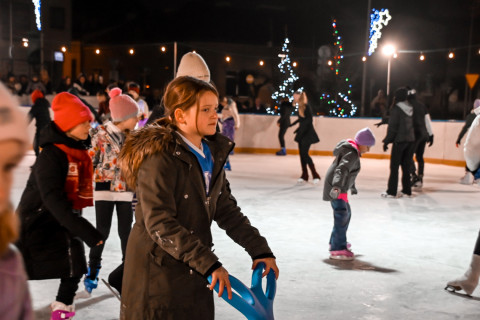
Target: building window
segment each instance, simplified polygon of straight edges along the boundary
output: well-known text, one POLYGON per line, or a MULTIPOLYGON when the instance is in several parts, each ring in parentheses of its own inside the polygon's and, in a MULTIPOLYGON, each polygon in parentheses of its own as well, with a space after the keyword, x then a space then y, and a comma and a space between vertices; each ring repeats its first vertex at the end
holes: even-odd
POLYGON ((64 30, 65 28, 65 8, 61 7, 50 7, 50 18, 49 16, 50 24, 50 28, 64 30))

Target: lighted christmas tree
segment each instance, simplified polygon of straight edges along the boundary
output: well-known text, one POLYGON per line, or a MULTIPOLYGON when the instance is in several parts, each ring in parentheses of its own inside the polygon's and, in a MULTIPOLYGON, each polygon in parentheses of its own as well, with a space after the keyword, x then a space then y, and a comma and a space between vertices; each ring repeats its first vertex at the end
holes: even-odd
MULTIPOLYGON (((294 84, 299 78, 295 73, 293 69, 292 63, 290 57, 288 45, 290 40, 286 37, 281 52, 278 56, 282 59, 278 65, 279 71, 281 72, 283 79, 276 92, 272 94, 272 99, 278 103, 283 98, 287 97, 291 103, 293 99, 293 94, 295 93, 294 84)), ((267 112, 273 114, 276 110, 267 110, 267 112)))
POLYGON ((326 103, 329 110, 329 115, 340 117, 352 117, 356 112, 357 108, 351 100, 352 86, 350 83, 350 79, 342 73, 343 47, 343 42, 341 37, 338 32, 336 20, 333 20, 332 26, 334 39, 333 48, 334 56, 333 54, 333 59, 328 62, 331 70, 335 72, 335 84, 333 87, 333 92, 323 93, 320 98, 321 105, 326 103))

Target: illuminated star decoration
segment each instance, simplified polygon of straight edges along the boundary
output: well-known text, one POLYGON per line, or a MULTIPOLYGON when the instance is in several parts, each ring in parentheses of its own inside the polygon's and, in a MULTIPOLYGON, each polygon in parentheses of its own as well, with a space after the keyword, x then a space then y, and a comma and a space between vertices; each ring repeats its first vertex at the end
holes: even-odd
POLYGON ((381 9, 380 11, 372 8, 372 12, 370 15, 370 28, 369 43, 368 56, 372 55, 377 47, 377 43, 381 36, 381 29, 388 24, 392 17, 391 16, 388 9, 381 9))
MULTIPOLYGON (((294 73, 293 69, 289 55, 289 47, 288 49, 289 39, 286 37, 282 48, 282 52, 278 55, 281 59, 281 61, 278 65, 280 72, 285 76, 277 91, 272 94, 272 99, 277 102, 283 98, 288 97, 289 101, 292 102, 295 91, 293 86, 296 80, 300 78, 294 73)), ((267 113, 271 114, 275 114, 275 109, 267 108, 267 113)), ((299 91, 303 91, 303 88, 300 88, 299 91)))
POLYGON ((32 0, 33 6, 34 4, 35 10, 34 8, 36 19, 36 24, 38 31, 40 31, 42 30, 41 19, 41 0, 32 0))
POLYGON ((347 93, 338 92, 338 97, 328 94, 321 94, 320 100, 326 101, 330 109, 329 114, 333 116, 340 117, 345 117, 352 116, 357 112, 357 108, 349 98, 352 92, 351 90, 352 86, 349 82, 349 78, 342 79, 340 76, 340 68, 343 57, 343 45, 341 35, 340 37, 338 33, 336 20, 334 19, 332 24, 333 30, 333 35, 335 39, 334 46, 337 50, 334 56, 334 62, 331 68, 332 72, 334 69, 337 79, 348 84, 347 93), (348 112, 344 106, 347 106, 351 110, 348 112))

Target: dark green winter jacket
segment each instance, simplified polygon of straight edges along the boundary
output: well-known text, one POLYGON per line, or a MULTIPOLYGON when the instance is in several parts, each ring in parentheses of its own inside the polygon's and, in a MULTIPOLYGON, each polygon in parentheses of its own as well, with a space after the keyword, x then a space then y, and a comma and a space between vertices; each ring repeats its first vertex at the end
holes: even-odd
POLYGON ((223 169, 226 158, 234 146, 230 140, 218 133, 206 140, 214 159, 214 164, 209 194, 206 194, 203 174, 197 159, 183 140, 171 126, 164 127, 154 124, 132 133, 127 139, 120 155, 120 164, 126 179, 130 186, 135 183, 138 202, 135 214, 135 223, 130 234, 127 248, 122 291, 121 319, 173 319, 177 320, 214 319, 213 294, 208 288, 206 276, 221 265, 212 249, 211 223, 215 221, 236 243, 243 247, 252 258, 274 257, 265 239, 242 213, 230 191, 230 187, 223 169))

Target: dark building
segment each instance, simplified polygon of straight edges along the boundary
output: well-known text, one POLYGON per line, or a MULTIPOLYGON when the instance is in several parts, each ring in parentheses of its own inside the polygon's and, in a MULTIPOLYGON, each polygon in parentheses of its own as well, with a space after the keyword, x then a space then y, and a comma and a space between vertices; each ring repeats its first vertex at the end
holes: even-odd
POLYGON ((23 74, 29 77, 33 75, 40 75, 42 63, 52 81, 54 86, 59 82, 63 74, 64 60, 64 53, 62 47, 68 52, 70 46, 72 30, 71 5, 71 0, 44 0, 40 1, 24 0, 0 0, 0 74, 2 79, 6 78, 9 73, 18 76, 23 74), (35 13, 35 2, 41 3, 39 18, 35 13))

